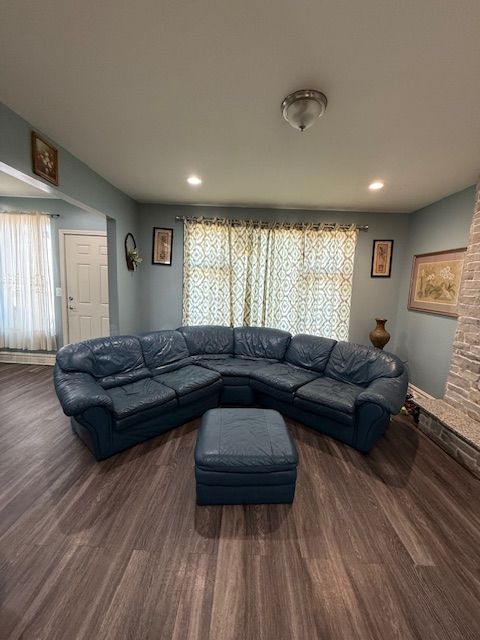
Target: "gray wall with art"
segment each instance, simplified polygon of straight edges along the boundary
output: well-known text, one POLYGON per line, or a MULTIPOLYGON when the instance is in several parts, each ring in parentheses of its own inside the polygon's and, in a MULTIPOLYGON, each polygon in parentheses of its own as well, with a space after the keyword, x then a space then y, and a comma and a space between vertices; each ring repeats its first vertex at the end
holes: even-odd
POLYGON ((139 284, 139 274, 128 271, 123 255, 125 234, 129 232, 136 234, 137 228, 136 202, 111 184, 67 151, 58 145, 59 177, 59 187, 52 187, 33 174, 31 162, 31 125, 0 102, 0 161, 12 169, 47 186, 54 197, 58 197, 78 208, 106 215, 109 252, 109 284, 111 329, 113 333, 124 333, 135 332, 139 325, 138 306, 139 284))
POLYGON ((410 284, 412 261, 414 255, 463 247, 467 246, 475 199, 475 187, 473 186, 432 204, 408 216, 408 240, 404 257, 403 266, 399 266, 402 273, 398 294, 399 299, 395 335, 392 341, 395 352, 408 362, 411 380, 415 385, 436 397, 442 397, 448 373, 456 324, 456 318, 409 310, 407 306, 410 284))
POLYGON ((369 226, 369 232, 359 232, 355 262, 350 329, 351 341, 369 344, 368 334, 375 324, 374 317, 381 316, 389 319, 388 326, 394 334, 397 309, 397 294, 401 278, 400 266, 404 261, 408 217, 403 214, 392 214, 372 213, 240 208, 230 207, 198 207, 175 205, 140 204, 138 209, 141 223, 138 243, 144 259, 141 269, 141 288, 142 329, 172 328, 180 325, 182 320, 183 242, 183 224, 175 220, 175 216, 215 216, 272 221, 299 221, 352 223, 369 226), (394 240, 394 260, 391 278, 370 278, 373 239, 390 238, 394 240), (152 237, 153 227, 174 228, 172 266, 151 265, 152 237))

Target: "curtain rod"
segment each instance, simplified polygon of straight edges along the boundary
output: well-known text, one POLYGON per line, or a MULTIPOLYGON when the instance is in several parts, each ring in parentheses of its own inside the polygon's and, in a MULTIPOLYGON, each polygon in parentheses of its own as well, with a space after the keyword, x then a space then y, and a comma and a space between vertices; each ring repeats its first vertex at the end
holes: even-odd
MULTIPOLYGON (((333 223, 328 223, 286 222, 285 224, 290 226, 292 228, 302 228, 306 226, 310 226, 314 228, 320 228, 329 230, 338 229, 346 230, 352 228, 352 226, 360 231, 368 232, 369 228, 368 225, 357 225, 333 223)), ((230 220, 235 225, 239 225, 248 222, 253 222, 249 220, 242 220, 238 219, 202 217, 176 216, 175 221, 202 221, 213 222, 230 220)), ((282 224, 281 222, 252 221, 257 225, 267 227, 273 224, 279 223, 282 224)))
POLYGON ((53 214, 46 212, 25 211, 15 210, 8 210, 6 211, 0 211, 0 213, 4 213, 11 214, 15 213, 25 215, 46 215, 50 217, 51 218, 57 218, 61 217, 60 214, 53 214))

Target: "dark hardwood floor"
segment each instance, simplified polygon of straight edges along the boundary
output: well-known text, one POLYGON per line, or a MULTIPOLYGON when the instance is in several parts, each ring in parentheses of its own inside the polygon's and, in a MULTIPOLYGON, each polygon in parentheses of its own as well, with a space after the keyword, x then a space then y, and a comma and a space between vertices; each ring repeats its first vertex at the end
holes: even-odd
POLYGON ((404 419, 395 419, 386 436, 368 457, 302 426, 288 422, 301 456, 296 496, 293 506, 195 507, 193 451, 197 421, 98 464, 72 432, 53 391, 50 367, 0 364, 0 638, 5 639, 89 639, 234 640, 478 639, 480 635, 480 483, 404 419))

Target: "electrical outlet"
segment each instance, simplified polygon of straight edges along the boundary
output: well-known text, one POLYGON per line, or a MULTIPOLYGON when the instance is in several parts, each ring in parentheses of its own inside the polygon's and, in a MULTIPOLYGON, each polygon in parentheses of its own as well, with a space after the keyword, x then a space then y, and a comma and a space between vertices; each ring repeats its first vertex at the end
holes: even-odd
POLYGON ((62 297, 62 288, 60 287, 56 287, 56 297, 62 297))

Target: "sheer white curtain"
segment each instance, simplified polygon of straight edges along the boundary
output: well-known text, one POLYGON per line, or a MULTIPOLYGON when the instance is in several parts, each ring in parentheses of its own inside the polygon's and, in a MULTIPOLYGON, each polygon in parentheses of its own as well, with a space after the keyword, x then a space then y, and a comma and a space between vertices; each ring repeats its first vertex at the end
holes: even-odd
POLYGON ((0 347, 12 349, 33 350, 56 350, 51 230, 51 221, 48 215, 19 213, 0 213, 0 347))
POLYGON ((185 220, 184 237, 184 275, 183 320, 184 324, 213 324, 269 326, 287 330, 293 333, 309 333, 342 340, 348 340, 354 259, 358 230, 354 227, 329 229, 308 225, 299 226, 279 223, 267 225, 250 222, 234 223, 228 220, 185 220))

